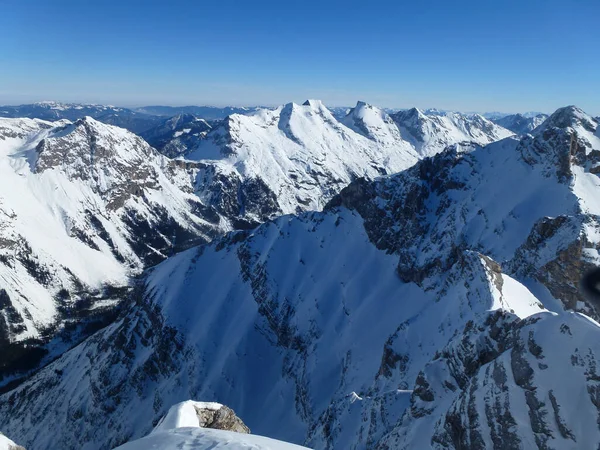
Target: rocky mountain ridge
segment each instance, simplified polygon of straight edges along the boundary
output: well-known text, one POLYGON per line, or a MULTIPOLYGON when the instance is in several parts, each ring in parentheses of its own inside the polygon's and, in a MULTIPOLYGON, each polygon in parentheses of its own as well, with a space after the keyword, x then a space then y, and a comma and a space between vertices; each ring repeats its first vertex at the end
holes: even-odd
POLYGON ((158 153, 140 138, 122 129, 103 124, 88 117, 74 122, 47 122, 34 119, 0 119, 0 214, 3 218, 0 230, 0 270, 1 288, 0 339, 5 357, 2 366, 2 383, 9 381, 6 370, 36 366, 38 360, 63 351, 70 334, 79 334, 86 325, 86 317, 103 324, 103 317, 129 293, 131 278, 139 275, 144 268, 157 263, 173 253, 222 233, 218 218, 209 221, 201 203, 193 193, 192 182, 188 172, 158 153), (52 344, 54 335, 65 332, 64 336, 52 344), (40 343, 45 349, 35 350, 40 343))
POLYGON ((252 230, 233 232, 211 243, 177 254, 150 270, 118 319, 13 390, 0 396, 0 427, 22 443, 37 448, 108 448, 145 435, 175 403, 191 398, 203 398, 231 405, 257 433, 318 448, 593 448, 599 444, 596 365, 600 352, 600 328, 592 318, 598 314, 575 287, 584 268, 598 265, 598 196, 600 184, 595 173, 600 146, 598 123, 576 107, 558 109, 533 135, 505 139, 488 145, 456 145, 401 172, 372 181, 357 179, 330 200, 324 211, 279 217, 252 230), (59 423, 63 433, 52 443, 45 431, 59 423))

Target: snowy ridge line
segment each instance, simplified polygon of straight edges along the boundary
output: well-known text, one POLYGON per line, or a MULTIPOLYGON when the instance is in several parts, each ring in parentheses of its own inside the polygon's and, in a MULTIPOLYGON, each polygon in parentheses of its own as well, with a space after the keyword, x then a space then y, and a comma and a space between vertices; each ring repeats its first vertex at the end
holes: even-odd
MULTIPOLYGON (((600 443, 597 370, 600 346, 597 312, 577 290, 579 274, 587 267, 600 265, 599 246, 598 122, 575 107, 560 108, 529 136, 506 138, 484 146, 459 143, 398 173, 370 180, 358 178, 334 196, 323 211, 283 216, 252 229, 236 232, 173 256, 148 271, 143 296, 118 319, 12 391, 0 396, 0 427, 22 443, 40 448, 109 448, 148 434, 173 404, 195 397, 231 405, 256 433, 317 448, 567 448, 595 448, 600 443), (51 438, 42 430, 61 424, 61 435, 51 438)), ((289 127, 281 132, 304 143, 297 121, 329 121, 316 103, 290 108, 289 127)))

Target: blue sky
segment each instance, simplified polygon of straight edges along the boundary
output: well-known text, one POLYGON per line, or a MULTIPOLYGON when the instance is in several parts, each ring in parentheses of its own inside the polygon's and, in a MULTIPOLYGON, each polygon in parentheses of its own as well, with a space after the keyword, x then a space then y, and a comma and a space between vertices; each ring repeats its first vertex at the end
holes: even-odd
POLYGON ((241 0, 237 1, 127 0, 0 0, 0 105, 45 100, 108 103, 127 106, 155 104, 271 105, 317 97, 330 105, 352 105, 359 99, 384 107, 432 107, 470 111, 550 111, 567 104, 576 104, 592 114, 600 114, 600 32, 600 1, 596 0, 360 1, 301 1, 241 0))

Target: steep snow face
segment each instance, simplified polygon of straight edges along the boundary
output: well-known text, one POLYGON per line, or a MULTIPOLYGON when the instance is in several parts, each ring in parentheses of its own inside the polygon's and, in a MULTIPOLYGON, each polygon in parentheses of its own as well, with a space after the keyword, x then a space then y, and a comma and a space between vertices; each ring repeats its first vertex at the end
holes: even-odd
POLYGON ((399 274, 407 280, 418 282, 432 271, 440 272, 453 263, 451 248, 457 251, 465 247, 476 249, 500 262, 513 273, 537 279, 568 307, 597 316, 586 306, 578 288, 579 276, 593 265, 598 265, 598 179, 596 175, 600 145, 595 134, 597 123, 580 110, 569 108, 556 111, 533 135, 517 140, 512 137, 469 152, 448 150, 396 176, 384 179, 374 186, 357 182, 342 193, 340 201, 347 198, 348 204, 373 217, 366 225, 376 245, 400 253, 399 274))
MULTIPOLYGON (((72 123, 53 123, 27 119, 0 119, 0 287, 0 340, 3 345, 31 339, 45 339, 52 336, 68 316, 75 324, 82 315, 96 313, 120 299, 108 294, 108 289, 128 286, 130 276, 139 274, 146 265, 157 263, 174 251, 206 240, 215 233, 218 224, 209 223, 197 214, 202 205, 193 194, 189 175, 150 147, 141 139, 126 131, 88 118, 72 123)), ((6 368, 17 354, 3 360, 2 369, 6 368)))
POLYGON ((348 127, 383 146, 406 146, 398 128, 395 123, 387 113, 380 109, 367 104, 363 102, 358 102, 355 108, 351 109, 346 116, 342 119, 342 123, 348 127))
MULTIPOLYGON (((319 209, 344 186, 357 177, 371 178, 405 169, 418 161, 418 155, 410 145, 400 139, 398 132, 393 132, 391 124, 386 122, 387 129, 376 132, 377 123, 364 124, 364 118, 379 115, 379 121, 385 121, 381 112, 364 104, 359 104, 351 114, 358 119, 349 128, 337 121, 320 101, 311 100, 302 105, 288 104, 275 110, 262 110, 250 116, 234 115, 227 118, 224 124, 213 131, 187 158, 201 161, 210 166, 211 178, 218 176, 228 179, 245 180, 254 180, 267 188, 277 199, 276 212, 291 213, 309 209, 319 209), (381 139, 375 139, 373 134, 369 135, 369 129, 381 139), (366 136, 353 130, 366 131, 366 136)), ((211 202, 224 188, 215 193, 215 184, 208 182, 205 174, 201 174, 198 190, 201 199, 211 202)))
POLYGON ((68 353, 20 387, 1 398, 1 425, 24 443, 42 449, 60 444, 61 448, 106 448, 142 435, 165 414, 169 406, 191 396, 231 404, 254 432, 315 447, 362 448, 369 442, 377 442, 402 415, 409 403, 415 381, 425 364, 470 321, 482 324, 493 310, 511 311, 523 318, 544 311, 536 298, 517 282, 500 273, 498 267, 478 253, 466 252, 441 280, 436 275, 435 288, 422 289, 397 277, 398 256, 377 249, 369 240, 360 215, 343 208, 335 212, 306 214, 298 218, 285 217, 249 233, 238 233, 216 243, 181 253, 156 267, 148 279, 145 297, 135 302, 129 314, 68 353), (39 430, 59 421, 62 431, 58 441, 22 425, 31 422, 39 430), (45 405, 52 405, 52 419, 42 412, 45 405), (19 400, 26 392, 31 401, 19 400), (57 400, 69 397, 68 404, 57 400))
POLYGON ((398 127, 403 138, 412 144, 421 156, 431 156, 441 151, 450 145, 466 142, 471 142, 483 145, 511 136, 513 132, 499 126, 479 115, 473 115, 469 116, 454 112, 437 112, 433 114, 426 115, 416 108, 395 113, 390 116, 398 127))
POLYGON ((518 135, 530 133, 547 119, 549 115, 543 114, 539 114, 534 116, 528 117, 521 114, 512 114, 496 119, 492 119, 493 122, 509 130, 518 135))

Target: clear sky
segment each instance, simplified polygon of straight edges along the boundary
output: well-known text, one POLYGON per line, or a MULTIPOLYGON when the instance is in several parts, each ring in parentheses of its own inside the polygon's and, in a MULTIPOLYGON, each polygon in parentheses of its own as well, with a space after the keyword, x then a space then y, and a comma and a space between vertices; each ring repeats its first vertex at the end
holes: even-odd
POLYGON ((359 99, 384 107, 432 107, 470 111, 549 111, 573 103, 592 114, 600 114, 600 0, 414 0, 410 1, 218 0, 0 0, 0 105, 45 100, 106 103, 127 106, 154 104, 271 105, 317 97, 332 106, 353 104, 359 99))

